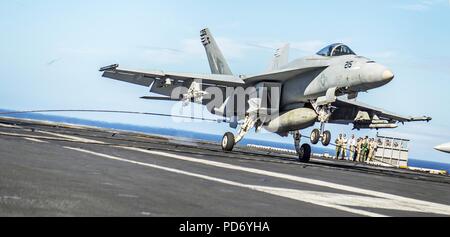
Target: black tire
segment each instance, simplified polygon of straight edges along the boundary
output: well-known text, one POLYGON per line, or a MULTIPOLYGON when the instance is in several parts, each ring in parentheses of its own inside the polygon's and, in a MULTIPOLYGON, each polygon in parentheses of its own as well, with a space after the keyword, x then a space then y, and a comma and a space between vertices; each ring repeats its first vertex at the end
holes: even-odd
POLYGON ((223 151, 229 152, 232 151, 235 145, 235 137, 233 133, 228 132, 223 136, 222 143, 222 147, 223 151))
POLYGON ((298 156, 299 154, 299 161, 304 163, 308 163, 310 161, 311 155, 311 146, 308 144, 304 144, 301 146, 298 156))
POLYGON ((312 144, 315 145, 319 143, 320 139, 320 131, 318 129, 314 129, 311 134, 310 139, 312 144))
POLYGON ((330 131, 326 131, 323 133, 322 140, 322 145, 324 146, 328 146, 331 142, 331 133, 330 131))

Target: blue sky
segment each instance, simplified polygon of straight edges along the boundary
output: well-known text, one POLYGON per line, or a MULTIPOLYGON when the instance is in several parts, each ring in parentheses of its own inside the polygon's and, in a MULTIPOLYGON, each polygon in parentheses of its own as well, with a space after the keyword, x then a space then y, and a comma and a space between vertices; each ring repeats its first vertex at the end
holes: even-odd
MULTIPOLYGON (((139 100, 139 96, 148 95, 148 89, 102 78, 97 68, 114 63, 120 63, 122 67, 133 69, 160 69, 171 71, 209 73, 209 67, 199 39, 199 30, 208 26, 217 38, 234 73, 251 74, 260 72, 266 69, 273 53, 269 48, 275 48, 289 41, 292 47, 291 59, 315 53, 325 45, 336 42, 346 43, 358 54, 371 58, 390 67, 396 73, 396 80, 384 87, 359 96, 359 100, 400 114, 411 115, 429 115, 435 119, 429 124, 423 123, 409 124, 394 130, 381 130, 381 135, 394 135, 412 139, 411 152, 415 158, 450 162, 450 156, 433 151, 432 147, 450 141, 449 108, 450 92, 450 2, 446 0, 374 1, 248 1, 167 0, 161 1, 141 0, 119 1, 100 1, 12 0, 0 2, 0 28, 2 32, 0 39, 0 108, 23 110, 34 109, 112 109, 157 112, 181 112, 170 102, 154 102, 139 100)), ((167 119, 135 116, 78 114, 68 114, 76 117, 151 126, 171 127, 218 134, 231 130, 224 124, 190 122, 178 123, 168 123, 167 119)), ((292 138, 283 138, 270 134, 250 135, 250 137, 289 142, 292 138)), ((342 132, 351 133, 351 126, 328 126, 335 134, 342 132)), ((374 135, 377 131, 363 131, 356 135, 374 135)))

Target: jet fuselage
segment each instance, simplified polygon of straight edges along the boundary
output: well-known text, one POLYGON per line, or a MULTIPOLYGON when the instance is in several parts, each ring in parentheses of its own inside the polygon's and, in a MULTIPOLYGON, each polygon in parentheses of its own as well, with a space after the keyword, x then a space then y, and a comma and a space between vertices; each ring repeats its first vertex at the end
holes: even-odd
POLYGON ((338 93, 347 94, 356 94, 360 92, 366 91, 380 87, 388 83, 393 80, 394 74, 386 67, 364 57, 353 55, 347 55, 331 57, 321 56, 317 55, 296 60, 286 66, 286 69, 291 68, 303 68, 309 65, 323 65, 323 68, 314 70, 288 80, 283 84, 281 104, 280 106, 283 110, 298 104, 303 104, 325 95, 330 88, 336 88, 338 93))

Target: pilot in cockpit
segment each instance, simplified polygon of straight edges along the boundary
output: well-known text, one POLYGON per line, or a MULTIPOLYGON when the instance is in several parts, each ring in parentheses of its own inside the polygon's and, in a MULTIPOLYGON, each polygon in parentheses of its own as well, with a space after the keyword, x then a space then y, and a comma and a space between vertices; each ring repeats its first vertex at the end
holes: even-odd
POLYGON ((335 49, 332 56, 341 56, 342 54, 342 48, 343 47, 339 46, 336 48, 335 49))
POLYGON ((334 44, 326 47, 317 53, 317 55, 319 55, 327 57, 339 56, 348 55, 355 55, 355 54, 351 49, 346 46, 342 44, 334 44))

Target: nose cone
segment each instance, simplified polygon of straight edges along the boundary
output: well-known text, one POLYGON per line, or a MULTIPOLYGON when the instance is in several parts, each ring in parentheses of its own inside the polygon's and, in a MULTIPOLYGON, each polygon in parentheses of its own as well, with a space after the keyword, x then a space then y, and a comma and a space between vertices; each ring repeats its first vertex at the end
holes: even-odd
POLYGON ((382 80, 387 81, 391 81, 393 80, 395 76, 391 70, 385 70, 382 74, 382 80))
POLYGON ((445 144, 441 145, 440 145, 434 148, 437 150, 443 152, 450 153, 450 143, 445 144))
POLYGON ((365 65, 361 68, 361 72, 360 76, 362 84, 363 85, 361 86, 367 90, 373 89, 384 86, 385 85, 389 83, 393 80, 395 76, 393 72, 383 65, 375 63, 369 63, 365 65))

